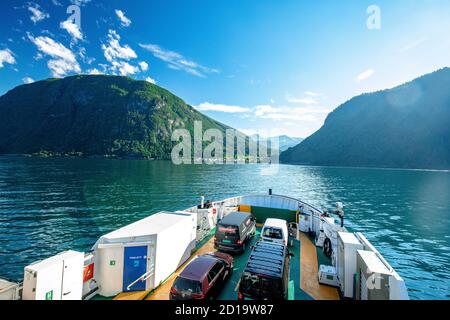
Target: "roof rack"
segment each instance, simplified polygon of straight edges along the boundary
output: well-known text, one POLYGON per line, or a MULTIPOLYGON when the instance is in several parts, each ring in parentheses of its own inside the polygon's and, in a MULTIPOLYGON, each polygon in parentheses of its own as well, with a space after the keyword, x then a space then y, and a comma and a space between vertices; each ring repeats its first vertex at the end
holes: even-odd
POLYGON ((282 277, 284 267, 286 251, 284 246, 280 244, 260 241, 255 244, 253 251, 250 256, 245 269, 244 272, 256 273, 269 276, 278 277, 282 277))

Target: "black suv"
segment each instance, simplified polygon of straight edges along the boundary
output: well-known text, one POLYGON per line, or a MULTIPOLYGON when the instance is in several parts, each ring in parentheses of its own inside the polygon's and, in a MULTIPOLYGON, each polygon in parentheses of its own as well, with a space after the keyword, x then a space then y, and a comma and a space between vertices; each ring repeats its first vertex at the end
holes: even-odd
POLYGON ((259 241, 254 247, 241 278, 239 286, 238 299, 243 300, 247 299, 254 300, 288 300, 288 292, 290 265, 290 258, 294 256, 288 251, 287 247, 281 244, 259 241))
POLYGON ((214 239, 214 247, 220 251, 227 252, 233 252, 240 253, 245 252, 248 242, 256 234, 256 219, 251 213, 241 212, 232 212, 224 217, 223 219, 218 222, 214 239))

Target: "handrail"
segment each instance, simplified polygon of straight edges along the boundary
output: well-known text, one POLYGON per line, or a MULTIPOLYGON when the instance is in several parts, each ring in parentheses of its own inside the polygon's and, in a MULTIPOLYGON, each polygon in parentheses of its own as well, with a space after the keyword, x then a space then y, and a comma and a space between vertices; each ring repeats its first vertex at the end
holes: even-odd
POLYGON ((143 274, 133 282, 129 285, 127 286, 127 290, 131 290, 129 289, 137 283, 137 282, 142 281, 146 281, 154 272, 154 266, 152 266, 150 270, 143 274))
POLYGON ((361 232, 357 232, 356 235, 366 246, 368 246, 371 251, 376 255, 389 271, 390 272, 395 272, 395 270, 385 259, 381 254, 367 239, 361 232))

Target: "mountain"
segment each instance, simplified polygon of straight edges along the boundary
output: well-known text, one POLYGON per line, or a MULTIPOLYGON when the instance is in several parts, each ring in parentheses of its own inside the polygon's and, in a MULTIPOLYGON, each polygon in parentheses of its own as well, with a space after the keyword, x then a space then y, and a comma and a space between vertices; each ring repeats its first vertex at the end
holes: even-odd
POLYGON ((227 127, 205 116, 165 89, 145 81, 137 81, 127 77, 96 75, 80 75, 59 79, 50 79, 16 87, 0 98, 0 154, 18 154, 69 155, 129 157, 167 159, 170 155, 172 147, 171 136, 172 131, 177 128, 186 128, 193 134, 194 121, 202 121, 204 130, 215 128, 224 131, 227 127))
POLYGON ((290 137, 286 135, 284 135, 268 138, 262 138, 259 134, 255 134, 250 136, 251 139, 256 142, 259 141, 263 141, 267 140, 278 139, 279 143, 279 148, 280 152, 286 151, 288 149, 297 145, 304 140, 301 138, 290 137))
POLYGON ((350 100, 339 107, 328 116, 322 128, 305 140, 301 144, 282 153, 280 157, 281 162, 299 164, 333 166, 358 166, 404 168, 417 168, 450 169, 450 68, 444 68, 392 89, 361 95, 350 100))
POLYGON ((296 146, 301 143, 304 139, 302 138, 291 137, 284 135, 280 136, 278 136, 280 151, 282 152, 287 150, 292 147, 296 146))

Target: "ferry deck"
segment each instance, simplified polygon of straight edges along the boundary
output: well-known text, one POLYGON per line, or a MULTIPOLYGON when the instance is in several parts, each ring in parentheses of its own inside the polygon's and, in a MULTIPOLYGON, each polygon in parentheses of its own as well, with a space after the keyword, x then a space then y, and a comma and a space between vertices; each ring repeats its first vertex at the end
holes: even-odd
MULTIPOLYGON (((331 264, 331 260, 325 257, 321 249, 316 247, 308 236, 301 232, 299 239, 293 241, 293 245, 288 249, 295 255, 291 260, 290 271, 289 294, 289 300, 339 300, 339 296, 337 288, 319 284, 318 279, 318 265, 321 263, 331 264)), ((122 293, 113 298, 115 300, 168 300, 171 287, 177 276, 195 256, 215 251, 213 239, 213 231, 206 239, 197 246, 197 250, 188 261, 184 264, 162 284, 156 289, 152 291, 145 291, 122 293)), ((244 254, 234 255, 234 270, 232 276, 225 284, 216 299, 219 300, 236 300, 239 282, 242 272, 245 266, 251 251, 249 246, 244 254)), ((261 225, 259 225, 256 237, 253 238, 251 245, 258 241, 261 225)))

